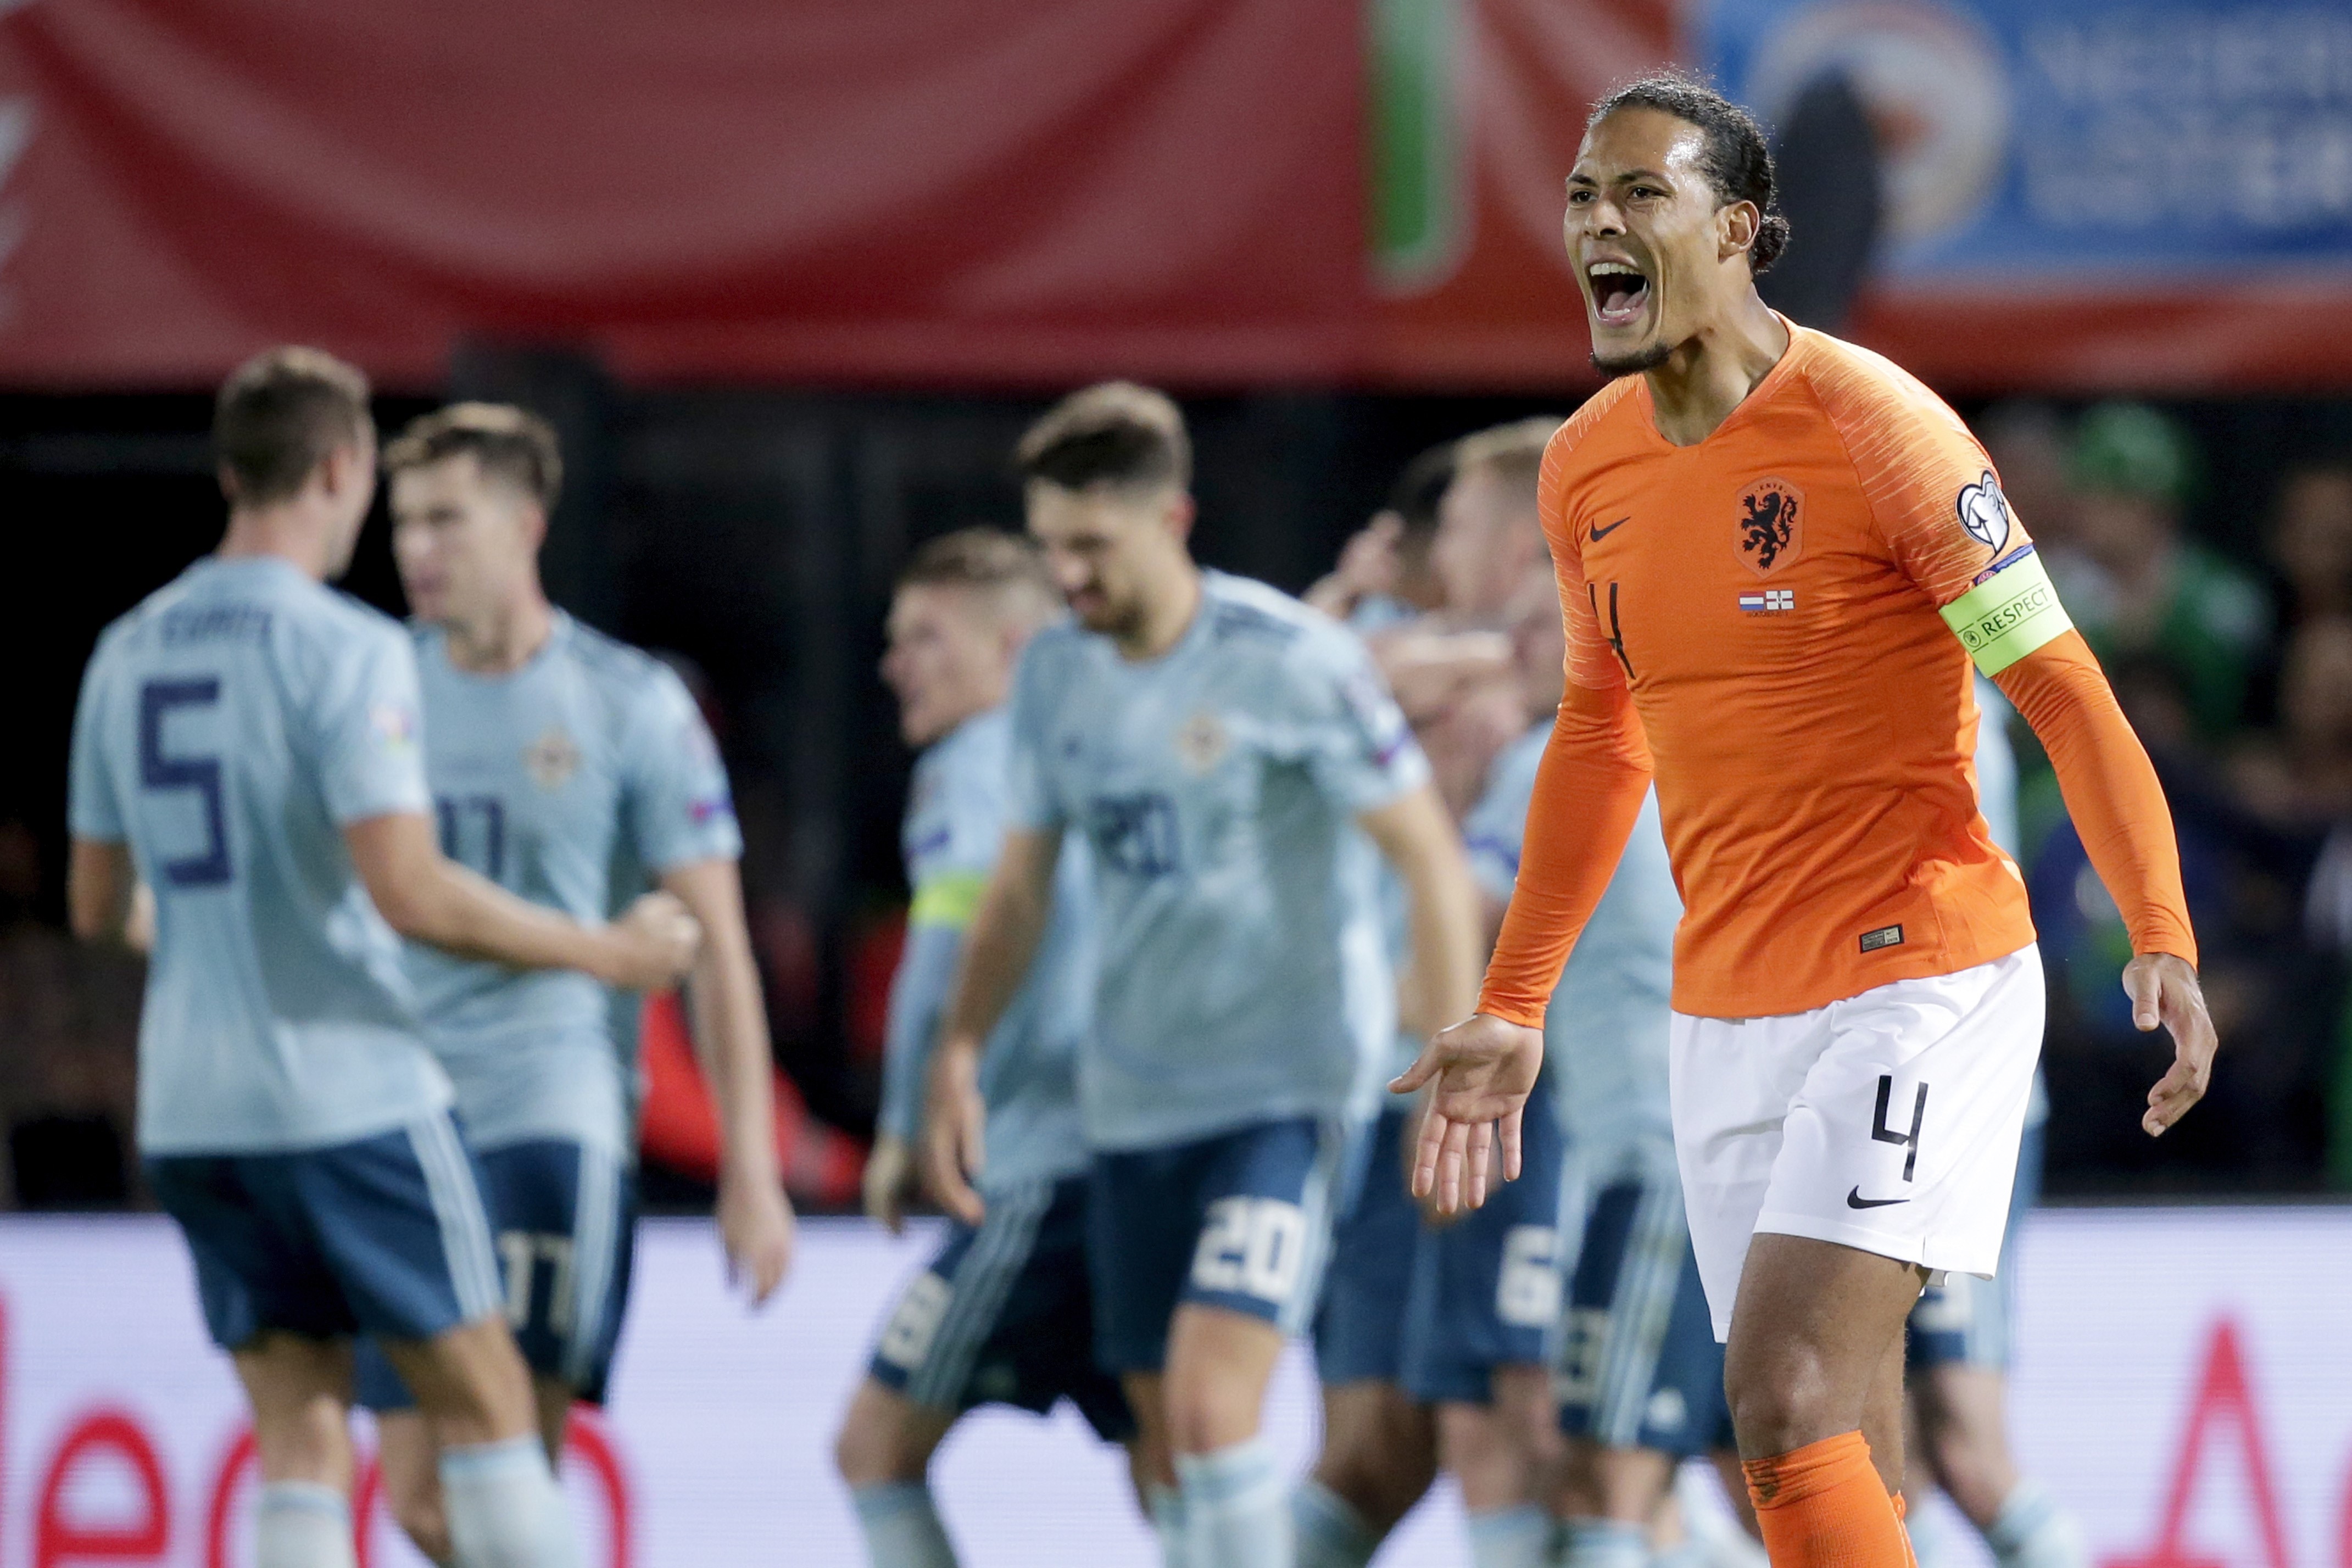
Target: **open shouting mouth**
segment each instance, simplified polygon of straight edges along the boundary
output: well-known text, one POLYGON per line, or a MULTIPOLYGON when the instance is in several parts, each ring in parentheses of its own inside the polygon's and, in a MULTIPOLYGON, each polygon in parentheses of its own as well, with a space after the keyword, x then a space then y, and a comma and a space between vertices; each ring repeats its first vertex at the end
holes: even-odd
POLYGON ((1650 283, 1646 277, 1631 263, 1615 260, 1594 261, 1587 269, 1595 316, 1601 324, 1612 327, 1628 326, 1640 319, 1650 298, 1650 283))

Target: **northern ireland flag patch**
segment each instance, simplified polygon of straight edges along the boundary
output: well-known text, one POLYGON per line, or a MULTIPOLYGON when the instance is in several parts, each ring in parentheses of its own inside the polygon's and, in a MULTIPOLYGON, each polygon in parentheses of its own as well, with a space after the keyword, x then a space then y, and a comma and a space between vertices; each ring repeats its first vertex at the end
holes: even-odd
POLYGON ((1794 609, 1794 591, 1790 589, 1775 589, 1740 593, 1738 597, 1739 608, 1744 612, 1753 613, 1789 612, 1794 609))

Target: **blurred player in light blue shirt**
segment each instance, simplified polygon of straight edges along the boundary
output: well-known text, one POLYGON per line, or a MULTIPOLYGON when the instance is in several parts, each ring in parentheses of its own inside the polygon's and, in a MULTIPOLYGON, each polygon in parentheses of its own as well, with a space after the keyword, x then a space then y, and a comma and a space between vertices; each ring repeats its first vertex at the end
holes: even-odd
MULTIPOLYGON (((1560 1452, 1547 1350, 1559 1312, 1563 1126, 1554 1103, 1562 1064, 1551 1058, 1521 1130, 1521 1176, 1471 1215, 1423 1224, 1416 1239, 1402 1364, 1402 1387, 1434 1408, 1440 1460, 1459 1484, 1474 1568, 1536 1568, 1553 1534, 1540 1492, 1560 1452)), ((1403 638, 1385 650, 1439 769, 1440 786, 1460 814, 1475 877, 1491 881, 1478 856, 1507 826, 1515 857, 1518 821, 1496 822, 1489 800, 1496 761, 1525 732, 1534 713, 1554 706, 1561 660, 1556 648, 1530 672, 1514 660, 1511 632, 1527 605, 1556 603, 1537 496, 1544 454, 1561 420, 1538 415, 1475 432, 1456 443, 1454 474, 1443 497, 1430 559, 1444 589, 1444 609, 1425 635, 1403 638)), ((1501 904, 1488 885, 1490 910, 1501 904)))
POLYGON ((1357 1140, 1397 1024, 1397 988, 1384 956, 1371 879, 1377 845, 1406 883, 1416 962, 1408 989, 1415 1028, 1470 1007, 1476 960, 1475 898, 1454 832, 1395 704, 1359 640, 1335 622, 1268 587, 1198 569, 1188 554, 1190 443, 1173 402, 1139 386, 1112 382, 1074 394, 1031 428, 1019 447, 1030 522, 1076 619, 1032 640, 1013 686, 1012 828, 971 932, 955 1001, 932 1068, 925 1177, 952 1211, 976 1219, 983 1106, 974 1085, 983 1042, 1014 993, 1045 930, 1062 839, 1074 829, 1090 850, 1101 955, 1094 1032, 1079 1063, 1080 1110, 1093 1160, 1097 1355, 1122 1376, 1143 1432, 1153 1511, 1170 1560, 1205 1568, 1286 1568, 1293 1562, 1285 1479, 1258 1429, 1264 1392, 1285 1336, 1304 1327, 1357 1140))
MULTIPOLYGON (((1731 1452, 1721 1349, 1713 1340, 1687 1228, 1671 1128, 1668 1042, 1673 941, 1682 910, 1654 797, 1645 799, 1621 860, 1553 993, 1545 1019, 1545 1071, 1567 1136, 1571 1247, 1554 1379, 1568 1449, 1547 1503, 1560 1530, 1567 1568, 1637 1568, 1650 1561, 1649 1524, 1684 1458, 1731 1452)), ((1491 926, 1498 929, 1518 873, 1528 806, 1561 690, 1564 648, 1556 596, 1547 582, 1513 625, 1513 661, 1538 719, 1496 761, 1486 790, 1464 824, 1472 865, 1489 903, 1491 926)))
MULTIPOLYGON (((986 1203, 978 1226, 958 1222, 893 1307, 835 1448, 876 1568, 942 1568, 955 1560, 927 1480, 931 1456, 963 1412, 987 1402, 1045 1413, 1067 1398, 1105 1439, 1130 1444, 1135 1425, 1117 1381, 1096 1365, 1087 1237, 1091 1202, 1077 1106, 1076 1063, 1092 1013, 1095 977, 1091 889, 1084 853, 1070 854, 1055 877, 1046 928, 1024 978, 988 1039, 977 1082, 987 1113, 977 1186, 986 1203)), ((1063 611, 1039 551, 1024 538, 971 528, 928 542, 907 565, 893 598, 883 674, 899 699, 901 736, 922 750, 910 783, 902 840, 912 899, 905 952, 892 987, 883 1106, 865 1182, 868 1214, 898 1229, 930 1061, 947 1010, 966 933, 1004 841, 1011 763, 1011 716, 1004 706, 1021 647, 1063 611)))
MULTIPOLYGON (((562 481, 556 436, 546 422, 513 406, 463 402, 417 419, 385 452, 396 560, 412 609, 425 716, 425 760, 443 852, 521 898, 593 922, 655 880, 701 923, 706 943, 689 982, 697 1045, 717 1103, 722 1143, 719 1213, 730 1268, 756 1302, 775 1288, 788 1259, 792 1229, 774 1161, 770 1042, 737 880, 740 841, 719 752, 681 679, 656 659, 583 626, 547 601, 537 560, 562 481)), ((502 1266, 509 1318, 536 1376, 541 1439, 557 1457, 572 1402, 601 1403, 624 1312, 634 1227, 635 1028, 615 1030, 615 994, 585 974, 523 971, 412 945, 404 961, 434 1051, 451 1076, 466 1139, 478 1160, 502 1266)), ((397 1517, 427 1556, 446 1558, 432 1433, 394 1369, 362 1346, 358 1392, 378 1418, 383 1483, 397 1517)))
MULTIPOLYGON (((1290 1501, 1299 1568, 1351 1568, 1370 1557, 1390 1531, 1423 1496, 1437 1474, 1435 1412, 1406 1393, 1402 1383, 1408 1309, 1422 1216, 1407 1189, 1403 1151, 1410 1140, 1414 1103, 1410 1096, 1383 1094, 1366 1136, 1363 1178, 1336 1224, 1313 1335, 1321 1404, 1321 1444, 1310 1471, 1294 1484, 1290 1501)), ((1347 543, 1334 570, 1309 589, 1305 601, 1339 619, 1378 653, 1381 637, 1403 632, 1444 600, 1444 587, 1429 562, 1440 504, 1454 471, 1454 442, 1423 452, 1406 465, 1391 488, 1388 505, 1347 543)), ((1410 915, 1404 886, 1384 862, 1377 870, 1383 940, 1391 967, 1402 973, 1410 965, 1410 915)), ((1405 1071, 1421 1054, 1423 1040, 1399 1028, 1387 1076, 1405 1071)))
MULTIPOLYGON (((1394 1094, 1380 1123, 1363 1188, 1340 1228, 1318 1331, 1318 1370, 1324 1377, 1324 1453, 1293 1493, 1294 1525, 1303 1568, 1360 1568, 1428 1486, 1440 1461, 1457 1481, 1474 1568, 1533 1568, 1551 1536, 1538 1489, 1558 1454, 1546 1346, 1558 1314, 1561 1133, 1547 1093, 1522 1122, 1520 1175, 1470 1215, 1425 1217, 1411 1194, 1403 1153, 1417 1103, 1394 1094)), ((1431 613, 1382 625, 1371 643, 1430 758, 1436 788, 1454 813, 1466 815, 1482 792, 1497 755, 1527 727, 1529 699, 1509 662, 1507 628, 1515 603, 1552 593, 1536 495, 1543 451, 1560 421, 1538 416, 1478 431, 1411 464, 1401 485, 1438 483, 1427 500, 1431 613)), ((1412 951, 1393 877, 1383 879, 1391 955, 1402 966, 1412 951)), ((1378 579, 1361 560, 1372 542, 1359 537, 1335 576, 1378 579)), ((1417 1061, 1424 1042, 1402 1040, 1404 1061, 1417 1061)))
POLYGON ((694 923, 668 898, 647 900, 609 928, 537 909, 442 858, 431 839, 415 666, 404 632, 320 583, 346 568, 375 486, 375 451, 363 377, 315 350, 278 350, 248 361, 221 389, 214 429, 231 517, 222 546, 107 630, 87 672, 72 744, 70 900, 75 930, 86 938, 123 936, 135 883, 153 890, 153 945, 141 1038, 141 1145, 153 1188, 189 1239, 211 1334, 233 1356, 254 1410, 262 1481, 255 1547, 263 1568, 333 1568, 352 1563, 347 1403, 352 1335, 371 1333, 421 1389, 447 1441, 441 1469, 456 1562, 551 1568, 576 1561, 568 1518, 534 1428, 528 1377, 508 1329, 474 1174, 449 1118, 450 1084, 423 1040, 394 934, 519 968, 577 967, 616 984, 662 984, 684 968, 697 942, 694 923))
MULTIPOLYGON (((1011 712, 1001 704, 961 722, 924 753, 914 768, 901 843, 912 895, 906 952, 892 988, 880 1126, 908 1176, 913 1173, 906 1155, 919 1137, 929 1058, 950 998, 965 932, 976 912, 1006 829, 1012 742, 1011 712)), ((987 1106, 986 1159, 975 1184, 983 1195, 1020 1184, 1082 1173, 1088 1162, 1077 1105, 1077 1052, 1090 1025, 1096 979, 1091 884, 1086 855, 1079 848, 1057 869, 1051 920, 1026 982, 992 1032, 981 1067, 980 1090, 987 1106)))

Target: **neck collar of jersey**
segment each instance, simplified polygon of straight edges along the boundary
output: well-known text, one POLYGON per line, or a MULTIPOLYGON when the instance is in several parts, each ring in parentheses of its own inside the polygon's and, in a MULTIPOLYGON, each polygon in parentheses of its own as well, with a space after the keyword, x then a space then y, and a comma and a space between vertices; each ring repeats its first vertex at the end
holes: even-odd
POLYGON ((1771 313, 1789 335, 1789 345, 1769 370, 1706 438, 1689 447, 1678 446, 1666 438, 1658 427, 1656 412, 1647 374, 1641 375, 1635 395, 1639 398, 1644 429, 1656 447, 1671 452, 1700 450, 1748 416, 1749 410, 1768 399, 1791 372, 1801 352, 1809 351, 1810 332, 1774 309, 1771 313))

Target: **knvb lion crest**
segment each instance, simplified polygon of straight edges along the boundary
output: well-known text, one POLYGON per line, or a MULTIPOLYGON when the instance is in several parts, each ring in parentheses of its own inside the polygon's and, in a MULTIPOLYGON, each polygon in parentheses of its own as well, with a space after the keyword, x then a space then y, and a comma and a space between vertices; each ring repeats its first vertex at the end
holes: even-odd
POLYGON ((1748 486, 1738 497, 1735 540, 1738 559, 1759 577, 1766 577, 1799 557, 1802 547, 1803 497, 1796 486, 1779 477, 1766 477, 1748 486))

